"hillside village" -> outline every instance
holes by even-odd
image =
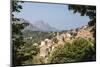
[[[42,40],[40,44],[36,43],[35,43],[32,45],[39,46],[40,51],[39,52],[36,57],[37,59],[38,57],[37,61],[39,58],[44,58],[42,59],[43,63],[48,63],[47,58],[48,60],[48,57],[52,52],[54,49],[60,45],[64,45],[66,42],[73,43],[71,42],[77,38],[81,37],[81,38],[94,40],[93,33],[92,31],[91,33],[91,31],[93,27],[94,26],[90,27],[88,25],[84,25],[86,26],[83,26],[79,28],[67,31],[68,32],[60,32],[62,33],[58,32],[54,33],[53,31],[54,36],[55,34],[56,36],[50,39],[46,38],[47,39]],[[41,64],[39,62],[35,64]],[[93,45],[92,42],[91,45]]]

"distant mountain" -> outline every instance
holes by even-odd
[[[25,30],[21,30],[24,32],[29,31],[40,31],[45,32],[58,31],[57,29],[52,27],[47,23],[46,23],[43,21],[38,21],[31,23],[28,21],[21,18],[19,19],[21,20],[16,23],[29,23],[29,25],[28,26],[23,29]]]
[[[46,23],[43,21],[37,21],[32,24],[37,27],[39,30],[40,31],[58,31],[56,28],[52,27],[47,23]]]

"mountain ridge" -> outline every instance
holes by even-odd
[[[26,23],[30,24],[28,26],[24,28],[23,32],[28,31],[36,31],[47,32],[51,32],[60,31],[55,28],[51,26],[47,23],[44,23],[46,22],[39,20],[41,21],[36,21],[32,23],[23,19],[19,19],[21,20],[18,22]]]

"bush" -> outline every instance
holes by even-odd
[[[65,43],[65,45],[61,45],[59,46],[55,49],[54,50],[51,55],[50,55],[48,59],[48,63],[65,63],[74,62],[89,61],[95,60],[95,51],[93,47],[92,45],[91,47],[91,43],[89,41],[82,38],[81,38],[74,40],[71,44],[69,43]]]

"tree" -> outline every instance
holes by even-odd
[[[13,55],[12,53],[13,57],[12,55],[13,59],[12,58],[13,61],[13,65],[17,65],[21,64],[21,63],[23,60],[23,55],[21,54],[19,54],[19,50],[23,45],[24,44],[26,43],[23,41],[23,37],[21,31],[23,28],[24,30],[25,24],[20,24],[12,23],[12,51]]]
[[[20,6],[19,3],[17,2],[20,2],[16,0],[12,0],[12,22],[13,20],[12,25],[12,64],[15,66],[17,66],[25,64],[31,64],[29,63],[33,64],[32,63],[31,59],[32,60],[35,54],[36,55],[37,54],[39,50],[37,46],[31,45],[33,44],[29,42],[24,40],[23,34],[22,30],[27,26],[30,24],[27,22],[21,21],[23,22],[19,21],[22,20],[20,18],[16,18],[13,13],[17,12],[21,12],[20,11],[22,8],[21,4]],[[21,3],[23,3],[22,0]]]
[[[76,39],[71,43],[66,43],[63,45],[61,45],[55,48],[50,56],[49,55],[48,62],[51,63],[66,63],[79,62],[90,61],[94,61],[96,59],[95,56],[95,51],[93,47],[92,45],[91,47],[91,44],[88,40],[81,38],[77,39]]]
[[[22,6],[17,3],[20,1],[16,0],[11,0],[12,5],[11,3],[12,9],[11,13],[12,12],[12,19],[13,21],[18,20],[20,20],[18,18],[14,18],[14,14],[13,13],[15,12],[19,13],[22,8]],[[23,1],[20,2],[23,3]]]
[[[12,0],[12,12],[20,12],[20,9],[22,9],[22,6],[18,4],[18,0]]]
[[[20,65],[22,63],[23,59],[23,54],[19,54],[19,51],[18,51],[21,47],[21,45],[22,47],[24,43],[25,44],[25,42],[23,40],[23,38],[21,30],[25,28],[24,27],[28,25],[27,23],[15,23],[13,22],[18,22],[19,20],[19,18],[15,18],[13,13],[16,12],[20,12],[20,9],[22,9],[22,6],[18,4],[18,2],[19,1],[15,0],[10,1],[12,2],[12,22],[13,20],[12,27],[12,54],[13,52],[12,57],[13,57],[12,60],[12,64],[15,65]]]
[[[68,5],[68,9],[71,10],[73,10],[73,13],[80,13],[81,16],[88,16],[90,18],[90,22],[88,24],[91,26],[95,25],[96,21],[96,6],[83,5]]]
[[[87,16],[91,19],[90,20],[88,23],[89,26],[93,26],[92,30],[91,31],[93,32],[93,36],[95,40],[96,40],[96,6],[82,5],[68,5],[68,9],[73,11],[73,13],[80,13],[81,16]],[[95,42],[95,46],[94,47],[96,52],[96,41]]]

